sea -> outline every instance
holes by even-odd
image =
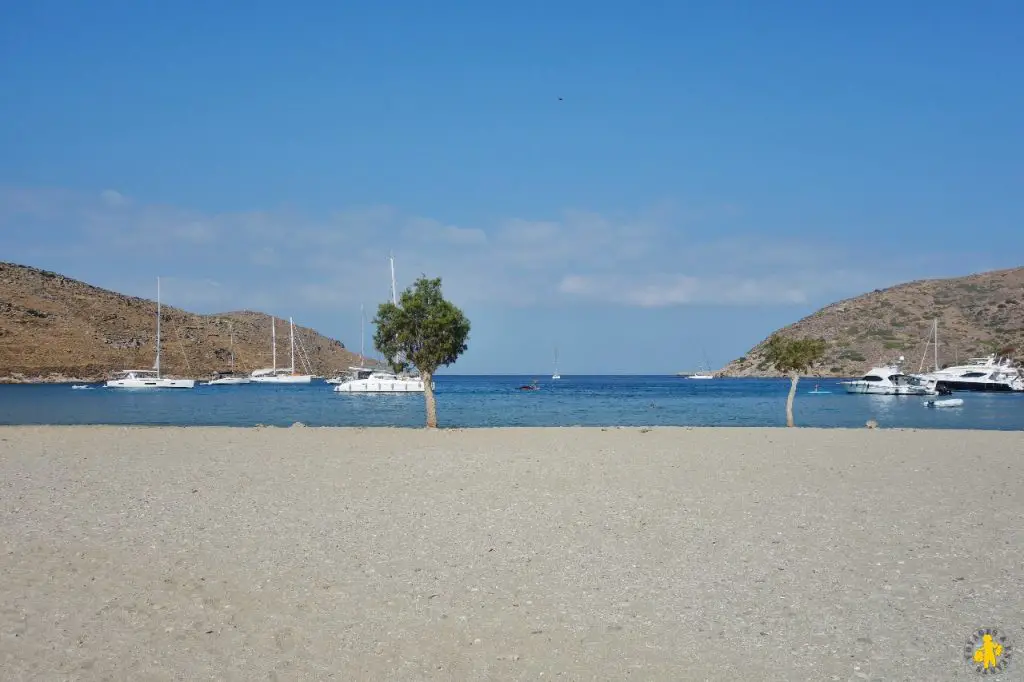
[[[725,378],[694,380],[672,376],[562,376],[561,380],[531,376],[484,376],[442,375],[435,377],[439,426],[464,428],[508,426],[719,426],[784,427],[789,380]],[[309,385],[279,385],[197,386],[193,389],[128,390],[103,388],[75,389],[70,384],[0,385],[0,425],[62,425],[289,426],[297,422],[310,426],[373,426],[422,427],[425,420],[423,394],[350,394],[333,392],[333,386],[319,380]],[[796,425],[812,427],[863,427],[870,419],[885,428],[1024,430],[1024,394],[955,393],[964,401],[960,408],[928,408],[921,397],[848,395],[836,379],[802,379],[799,384],[794,408]],[[526,392],[518,387],[536,380],[540,389]]]

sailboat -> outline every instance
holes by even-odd
[[[558,349],[559,348],[555,347],[554,354],[554,371],[551,378],[554,380],[558,380],[561,378],[558,369]]]
[[[690,379],[714,379],[715,375],[709,371],[708,366],[707,357],[702,349],[703,361],[701,367],[697,372],[689,376]]]
[[[312,380],[312,375],[306,374],[299,374],[295,372],[295,349],[294,324],[291,317],[289,320],[291,351],[289,368],[278,368],[276,362],[276,317],[272,317],[272,367],[260,369],[253,371],[250,376],[251,381],[257,383],[300,384],[309,384]]]
[[[246,376],[241,376],[235,375],[234,370],[235,364],[233,328],[229,319],[231,350],[230,371],[226,372],[218,372],[215,378],[208,382],[207,385],[234,385],[247,384],[251,383],[251,379]]]
[[[352,372],[351,376],[334,387],[334,392],[349,393],[372,393],[425,392],[425,384],[421,377],[405,373],[397,374],[387,371],[360,367],[350,368]],[[391,271],[391,296],[393,305],[397,305],[397,292],[395,280],[394,257],[389,255]],[[405,358],[400,356],[400,360]]]
[[[361,318],[360,331],[361,335],[360,358],[360,366],[350,366],[347,373],[333,378],[327,379],[325,383],[337,385],[359,377],[359,373],[371,373],[375,370],[365,366],[365,310],[363,304],[360,307]]]
[[[144,370],[136,369],[119,371],[114,379],[108,380],[104,385],[109,388],[193,388],[195,384],[195,379],[174,379],[161,377],[161,306],[160,279],[158,276],[157,281],[156,345],[156,355],[153,370]]]

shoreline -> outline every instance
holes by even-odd
[[[0,377],[0,386],[29,385],[53,385],[94,384],[104,382],[114,377],[110,375],[97,378],[70,378],[63,376],[56,378],[27,377],[23,378],[12,376]],[[651,377],[689,380],[689,376],[682,376],[672,373],[670,374],[626,374],[594,375],[588,374],[566,375],[562,378],[581,377]],[[516,378],[540,376],[548,376],[543,373],[501,374],[441,374],[436,376],[454,378],[473,377],[496,378]],[[724,379],[753,379],[764,380],[773,379],[788,380],[789,376],[781,374],[745,375],[716,375],[715,380]],[[801,375],[800,380],[842,380],[856,378],[851,376],[829,375]],[[205,380],[202,378],[166,375],[169,378],[194,378],[197,382]]]

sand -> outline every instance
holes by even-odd
[[[979,627],[999,627],[1024,647],[1024,505],[1021,433],[893,430],[586,428],[457,430],[0,427],[0,677],[4,680],[622,680],[956,680],[976,677],[962,658],[966,639]],[[1005,679],[1024,679],[1024,661],[1012,659]]]

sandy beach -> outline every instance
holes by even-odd
[[[774,429],[596,428],[444,430],[265,428],[0,427],[0,541],[0,667],[3,680],[622,680],[973,680],[962,654],[967,639],[978,627],[998,627],[1024,647],[1024,434],[1017,432]],[[1024,679],[1024,661],[1013,659],[1004,679]]]

